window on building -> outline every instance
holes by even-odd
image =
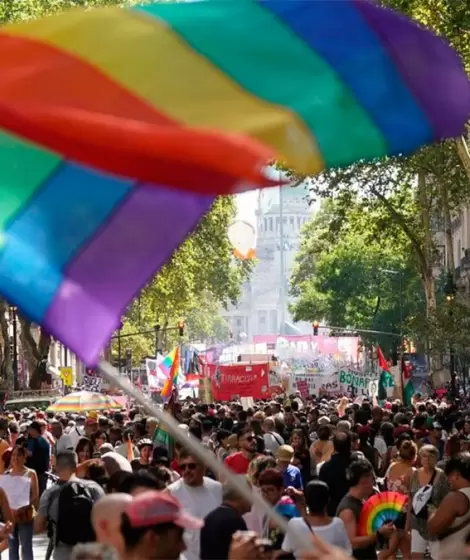
[[[268,229],[268,221],[265,217],[264,219],[264,230],[267,231]]]
[[[273,232],[271,231],[273,231],[273,219],[271,218],[269,218],[269,231]]]
[[[297,220],[297,225],[298,229],[300,229],[302,222],[301,223],[301,219],[298,215]]]
[[[276,217],[276,232],[280,230],[280,218],[278,217]]]
[[[267,328],[267,312],[263,310],[264,311],[259,311],[259,318],[258,316],[259,322],[259,329],[261,332],[261,334],[265,333]]]
[[[270,332],[276,334],[278,331],[278,325],[277,320],[278,322],[277,315],[277,310],[271,310],[270,313]]]
[[[294,230],[295,228],[295,219],[292,215],[290,218],[290,226],[291,230]]]

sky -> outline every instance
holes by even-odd
[[[256,223],[255,214],[257,204],[258,194],[258,190],[253,190],[237,195],[236,200],[237,200],[238,210],[237,218],[246,221],[250,223],[256,227]]]

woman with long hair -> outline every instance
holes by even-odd
[[[259,492],[258,480],[260,475],[267,469],[276,467],[276,460],[270,456],[258,456],[251,461],[248,471],[248,478],[252,485],[253,492]],[[260,509],[258,506],[254,505],[249,513],[245,514],[244,517],[248,530],[256,531],[259,535],[261,533],[263,526],[264,510]]]
[[[407,495],[412,475],[415,471],[415,465],[417,453],[417,446],[410,440],[403,440],[398,449],[398,456],[397,460],[393,461],[386,472],[384,481],[387,490]],[[404,511],[395,524],[397,529],[397,533],[393,535],[389,545],[390,550],[395,553],[399,548],[404,559],[409,558],[411,553],[411,544],[410,535],[405,531],[406,519],[406,511]]]
[[[9,556],[10,560],[20,560],[19,548],[21,543],[22,555],[23,560],[33,560],[33,522],[35,509],[38,507],[39,499],[39,490],[37,474],[34,470],[30,469],[25,466],[27,456],[25,447],[21,445],[15,445],[12,451],[10,461],[10,469],[4,474],[13,477],[29,479],[29,486],[30,490],[29,499],[29,503],[17,509],[12,511],[14,526],[9,538]]]
[[[300,428],[296,428],[292,432],[289,442],[294,450],[294,459],[293,464],[299,468],[302,476],[303,486],[305,487],[311,478],[311,459],[306,436],[304,430]]]

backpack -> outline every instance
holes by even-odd
[[[91,514],[93,505],[96,500],[93,496],[89,487],[79,480],[75,480],[66,483],[61,489],[58,498],[58,513],[56,529],[56,544],[61,543],[72,547],[78,543],[83,543],[94,542],[96,538],[91,522]]]

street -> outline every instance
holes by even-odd
[[[41,534],[43,535],[38,535],[34,537],[34,560],[44,560],[46,555],[47,547],[48,543],[48,539],[46,534]],[[1,555],[2,559],[9,560],[9,555],[7,551]]]

